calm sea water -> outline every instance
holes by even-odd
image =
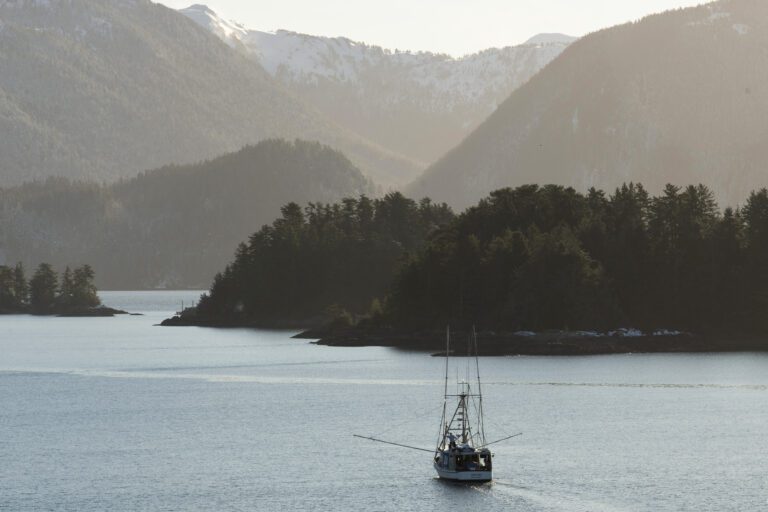
[[[506,357],[481,359],[489,439],[520,431],[525,435],[495,447],[495,483],[478,487],[447,485],[434,477],[429,454],[380,445],[351,437],[353,433],[376,435],[431,449],[437,433],[442,391],[443,359],[382,348],[328,348],[290,339],[290,332],[155,327],[156,323],[198,295],[190,292],[104,292],[107,305],[143,312],[144,316],[86,319],[0,317],[0,511],[401,511],[405,510],[626,511],[768,511],[768,356],[760,354],[716,355],[637,355],[577,358]]]

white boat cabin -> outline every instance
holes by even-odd
[[[466,445],[459,448],[453,448],[442,451],[435,459],[436,465],[442,469],[450,471],[469,471],[492,472],[492,455],[490,451],[485,449],[479,451]]]

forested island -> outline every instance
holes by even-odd
[[[333,344],[378,344],[430,349],[439,347],[446,324],[465,331],[475,325],[498,353],[595,353],[639,351],[740,350],[768,350],[763,336],[768,328],[768,189],[753,192],[741,208],[720,210],[711,191],[703,185],[680,187],[668,185],[659,196],[652,196],[640,184],[625,184],[609,194],[593,189],[584,194],[563,186],[525,186],[498,190],[459,215],[426,199],[416,202],[394,192],[381,199],[351,198],[335,204],[285,205],[280,218],[253,235],[237,249],[235,260],[222,271],[197,306],[166,324],[321,328],[311,334]]]
[[[12,267],[0,265],[0,315],[17,314],[72,316],[110,316],[123,312],[102,306],[94,282],[95,273],[88,264],[74,269],[66,268],[60,277],[49,263],[41,263],[28,281],[23,265],[19,263]]]

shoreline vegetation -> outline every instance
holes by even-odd
[[[592,188],[585,194],[557,185],[530,185],[499,190],[458,215],[445,205],[422,199],[419,203],[394,192],[379,199],[349,198],[335,204],[285,205],[275,223],[264,227],[238,247],[234,261],[217,275],[209,292],[196,305],[162,325],[312,329],[302,335],[327,345],[348,346],[378,345],[439,352],[446,324],[461,333],[476,325],[487,354],[532,354],[547,355],[658,352],[768,351],[768,244],[768,189],[751,193],[741,208],[720,210],[710,189],[702,185],[669,186],[653,197],[639,184],[629,183],[609,194]]]
[[[42,263],[37,267],[32,277],[27,281],[22,263],[18,263],[15,267],[0,265],[0,315],[22,315],[72,317],[110,317],[127,312],[111,308],[102,304],[94,283],[95,273],[88,264],[71,270],[68,266],[60,276],[49,263]]]

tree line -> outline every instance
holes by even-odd
[[[7,314],[20,313],[51,314],[95,307],[101,304],[94,282],[94,271],[88,264],[74,269],[67,267],[60,276],[49,263],[42,263],[38,266],[30,279],[26,280],[24,266],[19,262],[15,267],[0,266],[0,313]]]
[[[597,329],[632,326],[646,329],[667,328],[701,331],[756,333],[768,331],[768,189],[752,192],[741,208],[720,210],[710,189],[702,185],[683,187],[668,185],[661,194],[652,197],[642,185],[629,183],[608,194],[594,188],[583,194],[567,187],[530,185],[498,190],[456,217],[445,205],[413,201],[394,193],[381,200],[349,199],[333,205],[286,206],[277,222],[262,229],[238,249],[236,260],[217,277],[210,292],[201,301],[199,312],[203,316],[269,320],[273,318],[306,318],[331,308],[385,327],[418,328],[476,324],[486,329]]]
[[[281,207],[290,200],[304,203],[309,201],[332,202],[346,197],[375,193],[375,187],[343,154],[326,146],[306,141],[265,140],[237,151],[201,163],[169,166],[145,172],[133,178],[107,184],[73,181],[57,177],[0,190],[0,238],[7,261],[22,261],[28,268],[44,260],[60,270],[70,262],[88,262],[96,269],[98,286],[112,289],[201,288],[209,285],[215,274],[231,260],[233,248],[264,223],[271,222]]]

